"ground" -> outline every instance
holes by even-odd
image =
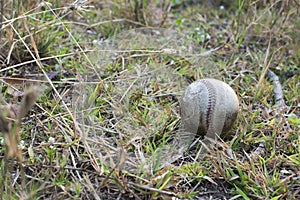
[[[44,2],[39,4],[35,1],[24,2],[0,1],[1,22],[0,43],[1,104],[0,127],[2,133],[0,137],[1,177],[0,191],[1,199],[300,199],[300,138],[300,90],[299,65],[300,3],[296,0],[245,1],[241,0],[223,1],[197,0],[179,1],[132,1],[112,0],[110,1]],[[199,136],[185,133],[180,118],[180,100],[184,90],[191,82],[202,78],[215,78],[228,83],[238,95],[240,105],[238,117],[234,126],[230,131],[230,136],[204,152]]]

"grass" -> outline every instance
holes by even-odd
[[[296,0],[280,1],[251,1],[235,0],[230,3],[221,3],[209,1],[163,1],[158,4],[154,1],[110,1],[85,5],[55,2],[38,6],[34,1],[20,5],[15,13],[8,11],[15,5],[15,1],[1,2],[0,64],[2,99],[1,128],[1,184],[1,199],[169,199],[173,198],[184,199],[299,199],[299,170],[300,166],[299,119],[299,57],[299,4]],[[197,137],[182,133],[179,108],[181,95],[186,86],[193,81],[205,77],[216,78],[229,83],[239,96],[240,112],[230,138],[204,154],[200,154],[200,144]],[[25,110],[31,108],[23,103],[32,85],[42,91],[33,109],[23,118],[21,125],[12,117],[8,120],[10,134],[5,133],[3,123],[15,107]],[[274,71],[279,76],[287,109],[280,113],[274,95],[274,86],[267,76],[268,69]],[[16,149],[16,145],[7,144],[7,135],[12,135],[19,147],[16,154],[9,158],[9,152]]]

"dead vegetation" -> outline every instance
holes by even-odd
[[[300,169],[299,138],[300,121],[299,98],[300,91],[299,66],[300,50],[299,29],[299,0],[246,1],[238,0],[228,2],[196,1],[143,1],[108,1],[44,2],[40,4],[34,2],[0,1],[1,23],[0,37],[1,109],[0,123],[2,144],[0,148],[1,168],[1,199],[204,199],[300,199],[299,173]],[[226,81],[238,93],[241,109],[230,139],[226,141],[219,141],[218,145],[205,154],[199,154],[200,140],[182,132],[179,109],[179,100],[186,85],[197,79],[210,77]]]

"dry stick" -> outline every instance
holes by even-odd
[[[284,98],[282,87],[280,81],[279,83],[279,78],[272,70],[268,69],[267,76],[270,80],[272,83],[274,88],[273,91],[275,102],[276,107],[277,105],[276,112],[277,115],[285,111],[287,107],[285,103]],[[264,141],[262,142],[260,142],[259,145],[254,152],[255,155],[263,156],[265,153],[265,151],[266,145]]]
[[[0,69],[0,72],[6,71],[17,67],[30,64],[36,62],[35,58],[34,60],[31,60],[20,63],[10,66]],[[73,53],[68,53],[60,55],[51,56],[42,58],[40,58],[41,61],[48,60],[55,58],[66,57],[72,55],[77,54],[77,52],[71,52]],[[91,51],[94,51],[92,50],[87,50],[83,52],[83,53]]]
[[[270,66],[273,60],[274,55],[283,47],[280,47],[273,52],[268,62],[268,60],[271,43],[271,34],[270,37],[267,50],[264,61],[264,65],[265,67],[262,73],[258,82],[257,89],[257,94],[258,94],[262,86],[264,80],[267,74],[269,76]],[[256,159],[258,155],[261,156],[263,156],[265,153],[265,148],[266,146],[265,141],[263,141],[259,143],[259,145],[255,151],[254,150],[253,158]],[[278,76],[277,79],[278,81]],[[274,85],[274,82],[273,83]]]
[[[1,11],[0,22],[0,37],[2,37],[2,27],[3,21],[4,20],[3,17],[4,12],[3,14],[4,10],[4,0],[1,0],[0,4],[1,3],[0,13]]]
[[[157,192],[161,194],[167,195],[170,196],[179,197],[178,195],[173,192],[170,192],[166,191],[151,187],[146,185],[142,185],[132,182],[128,182],[128,184],[136,187],[141,189],[145,189],[150,191]]]
[[[56,166],[51,165],[39,164],[32,164],[29,163],[25,164],[26,169],[27,168],[32,167],[36,169],[41,168],[47,168],[52,169],[63,170],[76,171],[85,172],[89,174],[90,175],[92,174],[100,177],[104,177],[104,175],[102,175],[92,170],[87,169],[83,168],[74,167],[68,166],[62,166],[64,167],[60,166],[56,165]],[[108,179],[113,179],[111,178],[110,178]]]
[[[271,70],[269,68],[267,75],[270,80],[272,83],[274,88],[273,91],[275,100],[275,104],[278,106],[277,110],[277,114],[278,114],[282,111],[284,111],[287,107],[286,103],[285,105],[284,97],[281,84],[279,81],[279,77]]]

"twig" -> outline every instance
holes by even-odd
[[[42,164],[41,165],[37,164],[32,164],[28,163],[23,165],[25,166],[23,167],[27,168],[31,167],[36,168],[46,168],[62,170],[70,170],[75,171],[86,172],[90,175],[92,174],[100,177],[104,177],[104,175],[102,175],[99,173],[92,170],[87,169],[83,168],[74,167],[68,166],[54,166]],[[111,179],[110,177],[109,179]]]
[[[171,192],[167,191],[154,188],[146,185],[142,185],[132,182],[128,182],[128,184],[129,184],[136,187],[143,189],[150,190],[148,191],[158,192],[158,193],[170,196],[179,197],[178,195],[173,192]]]
[[[277,111],[278,112],[280,112],[286,109],[287,107],[285,103],[283,93],[281,84],[280,84],[278,76],[271,70],[269,68],[267,75],[268,77],[272,83],[274,87],[273,91],[275,100],[275,104],[278,106]]]
[[[1,14],[0,19],[0,37],[2,37],[2,26],[4,18],[3,19],[4,11],[4,1],[2,0],[1,0],[0,4],[1,2],[0,10]]]
[[[279,78],[272,70],[268,69],[267,73],[267,77],[269,78],[272,83],[274,87],[273,91],[275,102],[276,107],[277,105],[276,111],[276,115],[277,115],[286,110],[287,107],[285,103],[283,93],[281,84],[279,80]],[[263,156],[265,155],[266,143],[267,142],[263,141],[259,143],[258,147],[257,147],[252,155],[254,159],[258,157],[256,156]]]
[[[28,65],[37,61],[34,58],[33,60],[25,61],[21,63],[20,63],[10,66],[0,69],[0,72],[2,72],[15,68],[25,65]],[[52,56],[41,58],[40,57],[40,61],[44,61],[49,60],[56,58],[71,56],[72,55],[80,53],[78,52],[70,52],[72,53],[67,53],[65,54]],[[94,50],[86,50],[83,52],[81,53],[84,53],[89,52]]]

